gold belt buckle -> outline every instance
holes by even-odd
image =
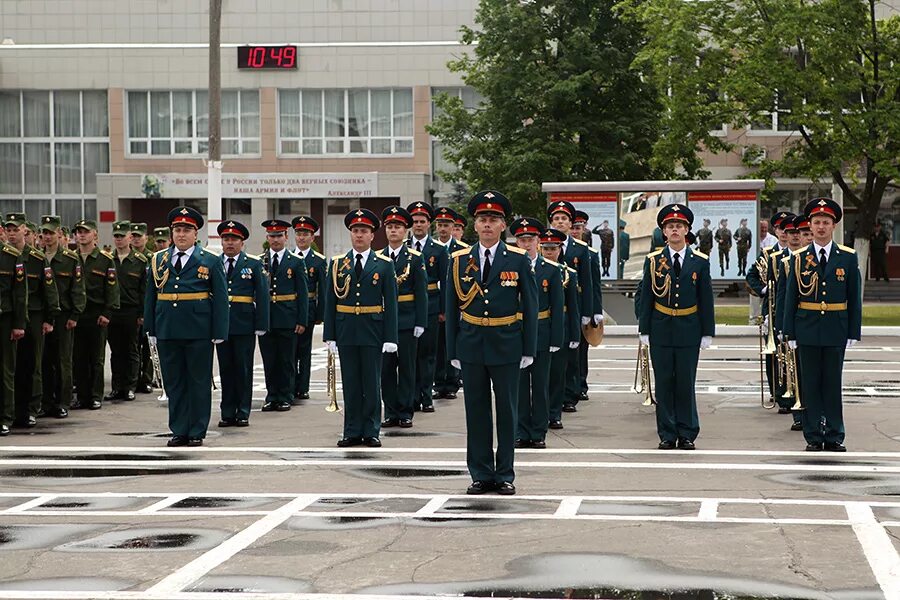
[[[174,293],[173,296],[173,301],[177,301],[178,299],[179,294],[178,293]]]
[[[821,311],[823,311],[823,312],[827,310],[827,304],[825,301],[821,301],[820,306]]]
[[[360,314],[361,308],[360,306],[356,306],[355,309],[355,314],[358,315]]]
[[[490,322],[490,318],[488,317],[484,317],[481,319],[483,327],[484,326],[489,326]]]

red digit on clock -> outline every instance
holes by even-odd
[[[284,60],[282,66],[285,68],[294,68],[296,64],[296,47],[290,46],[284,48],[283,56]]]
[[[265,60],[266,49],[262,47],[256,47],[251,49],[248,59],[248,66],[255,68],[263,68]]]
[[[273,61],[280,67],[282,66],[282,62],[283,48],[279,47],[273,47],[269,49],[269,58]]]

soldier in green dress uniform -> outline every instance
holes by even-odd
[[[657,216],[657,224],[665,232],[667,247],[650,253],[645,260],[641,285],[639,329],[640,341],[648,345],[655,377],[656,415],[660,450],[680,449],[693,450],[700,427],[695,394],[696,375],[700,349],[708,348],[715,333],[713,296],[708,256],[688,247],[685,237],[693,221],[693,213],[680,203],[663,206]]]
[[[107,332],[111,316],[119,305],[119,286],[113,254],[97,248],[97,226],[95,221],[84,219],[74,225],[86,294],[86,305],[78,320],[75,335],[74,345],[78,350],[74,355],[73,364],[77,398],[72,404],[72,408],[89,408],[93,410],[102,408]]]
[[[153,392],[152,382],[153,378],[153,367],[147,338],[142,325],[139,330],[138,338],[140,346],[140,369],[137,380],[136,392],[145,394]],[[140,222],[131,222],[131,244],[136,252],[144,255],[147,259],[148,267],[156,250],[151,250],[148,235],[148,224]],[[155,242],[152,247],[155,248]]]
[[[446,355],[446,337],[445,322],[439,322],[438,331],[434,393],[434,399],[455,399],[461,384],[458,371],[449,362]],[[458,215],[453,209],[446,207],[436,208],[434,223],[437,236],[437,241],[445,246],[450,254],[458,250],[469,247],[469,245],[456,239],[453,235],[453,230],[457,223]]]
[[[56,317],[53,324],[53,331],[45,336],[43,363],[43,386],[42,409],[46,414],[58,418],[66,418],[72,401],[73,373],[72,365],[73,355],[74,333],[79,317],[85,308],[86,298],[82,269],[78,254],[67,247],[67,237],[62,230],[60,216],[46,215],[41,217],[41,234],[45,254],[50,264],[57,287],[61,312]]]
[[[857,255],[853,249],[833,242],[833,231],[842,218],[842,208],[830,198],[816,198],[807,203],[803,214],[809,219],[814,243],[793,253],[791,271],[786,283],[784,302],[784,334],[790,347],[798,350],[800,384],[805,412],[803,422],[808,451],[847,451],[843,444],[845,433],[842,412],[842,374],[845,351],[861,340],[861,281]]]
[[[467,466],[473,482],[467,490],[467,494],[481,494],[492,491],[508,496],[515,493],[514,455],[520,370],[529,367],[537,354],[537,286],[529,259],[523,250],[506,244],[501,240],[511,208],[508,199],[500,192],[488,190],[476,193],[468,203],[468,213],[475,217],[479,243],[454,253],[447,282],[447,351],[449,357],[462,372],[467,426]],[[492,390],[497,418],[497,451],[493,453]]]
[[[549,427],[550,411],[549,395],[551,359],[563,346],[565,331],[564,293],[560,265],[544,258],[538,252],[539,237],[546,229],[536,218],[519,218],[511,225],[510,230],[517,240],[518,247],[526,251],[537,286],[537,353],[533,363],[520,371],[516,448],[546,448],[546,435]]]
[[[269,278],[270,293],[269,330],[260,340],[260,350],[264,367],[267,394],[262,408],[263,412],[276,411],[282,412],[290,410],[294,396],[296,365],[297,337],[303,334],[306,329],[309,317],[308,304],[307,270],[304,260],[286,248],[287,233],[291,226],[288,222],[271,218],[261,224],[266,230],[266,239],[269,246],[262,258],[263,267]]]
[[[15,382],[16,420],[22,425],[33,427],[40,413],[43,394],[42,359],[45,335],[52,332],[56,316],[60,313],[58,293],[52,269],[44,253],[26,242],[27,220],[24,213],[8,213],[4,224],[10,244],[19,251],[25,268],[28,291],[28,320],[25,337],[18,343]],[[29,238],[34,241],[34,235]]]
[[[0,245],[0,364],[2,364],[2,389],[0,395],[0,436],[8,436],[15,417],[15,392],[16,344],[24,337],[28,311],[27,302],[27,288],[25,268],[20,251],[3,241]]]
[[[454,211],[455,215],[455,219],[452,232],[454,239],[458,242],[464,242],[463,239],[468,222],[466,218],[462,215]]]
[[[260,259],[244,252],[244,243],[249,237],[249,230],[241,222],[230,220],[219,224],[217,229],[223,248],[222,260],[226,278],[229,304],[229,322],[228,337],[223,343],[216,345],[222,391],[219,427],[248,427],[252,401],[254,356],[257,336],[265,335],[269,327],[269,285]]]
[[[424,332],[427,324],[428,310],[427,276],[421,254],[405,245],[407,231],[412,225],[412,216],[400,206],[389,206],[383,211],[381,216],[389,246],[379,251],[379,255],[392,261],[397,280],[398,326],[398,350],[394,353],[384,353],[382,359],[381,390],[384,407],[384,419],[381,424],[382,428],[396,427],[409,428],[413,424],[417,342]]]
[[[308,303],[308,319],[305,331],[297,337],[295,388],[293,404],[298,404],[302,401],[309,399],[309,391],[312,345],[315,325],[323,323],[324,317],[324,298],[327,275],[327,260],[324,255],[312,249],[312,243],[320,225],[309,215],[301,215],[292,220],[297,248],[296,254],[304,261],[307,269]]]
[[[130,221],[118,221],[113,224],[114,249],[113,253],[119,289],[119,307],[112,312],[108,329],[108,341],[110,349],[111,381],[111,391],[104,399],[108,401],[134,401],[141,367],[141,360],[139,336],[143,323],[143,305],[146,294],[146,287],[148,259],[146,255],[132,248],[130,244],[132,228]]]
[[[619,246],[618,257],[618,278],[620,279],[624,278],[624,269],[626,263],[630,257],[630,236],[625,230],[627,224],[623,219],[619,219],[618,224],[618,242]]]
[[[398,316],[396,275],[392,262],[373,251],[371,245],[380,224],[379,218],[369,209],[361,208],[350,212],[345,216],[344,223],[350,234],[352,249],[345,254],[332,257],[329,270],[323,338],[330,352],[339,354],[344,403],[344,418],[343,437],[337,442],[339,447],[359,446],[380,447],[381,404],[380,400],[383,353],[394,353],[398,351]]]
[[[197,244],[198,229],[203,226],[203,216],[191,207],[177,207],[168,214],[174,247],[156,253],[148,273],[144,320],[151,344],[157,344],[165,390],[168,396],[169,425],[172,435],[167,446],[201,446],[206,435],[211,413],[213,346],[228,339],[229,315],[228,295],[224,269],[220,258]]]

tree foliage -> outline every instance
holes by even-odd
[[[460,73],[465,84],[474,88],[485,100],[475,109],[466,109],[460,99],[444,95],[435,100],[438,112],[428,131],[442,141],[447,159],[460,168],[456,173],[441,173],[444,178],[465,181],[471,189],[497,188],[509,196],[518,214],[543,215],[544,197],[539,188],[544,181],[639,179],[665,175],[673,171],[650,163],[662,106],[653,87],[631,68],[636,53],[645,43],[639,22],[623,23],[611,0],[482,0],[475,19],[479,29],[462,28],[462,42],[474,45],[471,52],[448,64],[451,71]]]

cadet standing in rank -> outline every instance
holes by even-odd
[[[315,325],[323,323],[324,317],[324,297],[327,274],[327,260],[324,255],[312,249],[313,240],[320,226],[311,216],[301,215],[292,220],[297,248],[296,254],[304,261],[307,271],[308,301],[308,317],[306,329],[297,338],[295,389],[293,405],[310,398],[309,397],[312,344]]]

